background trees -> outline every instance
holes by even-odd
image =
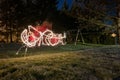
[[[60,32],[67,31],[69,35],[69,30],[73,30],[78,29],[80,30],[85,40],[85,42],[104,43],[109,41],[111,44],[110,40],[112,40],[110,34],[113,32],[117,33],[118,40],[117,40],[119,43],[120,39],[120,24],[119,26],[120,21],[119,16],[120,18],[120,11],[119,9],[120,5],[120,1],[118,0],[73,0],[72,6],[70,9],[69,7],[66,1],[67,0],[64,0],[64,2],[63,6],[61,10],[57,10],[57,7],[56,7],[59,1],[59,0],[16,0],[1,0],[0,3],[0,26],[1,30],[0,34],[5,36],[0,40],[4,40],[9,43],[10,42],[16,41],[18,42],[20,34],[21,31],[26,27],[31,24],[32,25],[34,25],[35,21],[42,22],[45,20],[51,21],[53,24],[53,31],[56,32]],[[73,37],[75,39],[76,34],[76,32],[74,36],[70,36]],[[75,40],[71,40],[74,41],[76,41]]]
[[[53,18],[50,18],[54,15],[54,11],[56,11],[56,6],[57,2],[56,0],[52,1],[53,0],[46,0],[48,1],[44,0],[2,0],[0,4],[0,13],[1,11],[0,15],[1,27],[2,29],[4,26],[5,31],[3,32],[5,37],[6,42],[13,42],[13,37],[14,39],[13,35],[15,35],[16,38],[17,36],[16,41],[20,40],[17,38],[19,38],[21,30],[23,30],[23,28],[27,27],[27,25],[33,24],[37,21],[40,21],[38,22],[45,20],[45,19],[49,19],[49,20]]]
[[[117,32],[119,36],[117,25],[114,23],[117,22],[118,25],[118,21],[115,21],[119,17],[116,15],[118,12],[118,7],[119,1],[117,0],[74,0],[73,6],[72,6],[71,10],[67,10],[66,8],[66,11],[64,10],[65,13],[75,18],[76,19],[75,23],[76,21],[76,26],[78,26],[78,30],[79,29],[84,33],[85,33],[84,37],[85,37],[87,41],[89,41],[97,43],[106,43],[106,41],[108,45],[108,41],[111,45],[111,41],[109,40],[112,40],[111,35],[111,33],[116,32],[116,28],[118,32]],[[120,41],[119,39],[118,41]]]

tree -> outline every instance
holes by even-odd
[[[69,10],[65,11],[66,13],[67,14],[75,18],[78,24],[80,24],[80,26],[78,28],[82,30],[82,32],[87,31],[94,32],[92,31],[99,32],[100,35],[98,36],[97,34],[96,38],[97,36],[99,40],[100,36],[104,34],[105,36],[106,34],[105,29],[108,28],[114,27],[113,24],[114,21],[113,18],[116,18],[114,19],[118,18],[110,15],[112,13],[107,13],[109,12],[117,9],[113,8],[112,9],[109,7],[107,6],[112,6],[110,7],[114,6],[113,1],[116,5],[117,7],[119,3],[119,0],[74,0],[73,6],[72,7],[70,11]],[[113,23],[110,24],[106,24],[110,21]],[[117,22],[118,23],[119,22],[118,19],[117,19],[116,23]],[[119,10],[117,10],[118,13]],[[118,9],[118,7],[116,8]]]
[[[118,29],[117,30],[119,39],[118,37],[118,39],[119,45],[120,43],[120,1],[118,0],[116,0],[116,5],[117,15],[118,19],[117,17],[117,23]]]
[[[14,29],[16,29],[14,25],[15,25],[18,20],[17,15],[19,12],[18,11],[18,7],[21,7],[22,1],[20,0],[15,1],[17,0],[3,0],[1,3],[0,7],[1,11],[1,20],[3,25],[6,25],[6,32],[7,42],[9,42],[9,39],[11,43],[13,40],[12,38],[13,36]]]
[[[53,0],[46,0],[48,1],[44,0],[4,0],[0,2],[0,13],[1,11],[0,16],[1,14],[0,19],[2,22],[2,24],[6,26],[6,30],[7,42],[12,42],[13,40],[13,33],[14,35],[17,31],[18,33],[16,34],[18,38],[19,32],[22,32],[20,31],[24,29],[22,28],[25,28],[25,26],[32,24],[37,21],[41,21],[40,20],[42,21],[46,19],[46,18],[48,19],[52,19],[51,17],[54,12],[57,8],[56,9],[57,0],[51,1]],[[2,25],[1,27],[3,27]]]
[[[119,43],[120,45],[120,1],[118,0],[112,0],[108,1],[106,0],[105,5],[107,5],[108,6],[107,11],[108,12],[109,12],[108,16],[109,18],[113,23],[113,29],[114,31],[117,35],[117,43]]]

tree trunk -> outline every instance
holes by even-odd
[[[10,42],[12,43],[13,42],[12,35],[12,30],[10,28]]]
[[[8,22],[6,20],[6,31],[7,29],[5,36],[6,36],[6,40],[8,44],[9,42],[9,38],[8,27]]]
[[[14,42],[13,41],[12,36],[13,38],[12,33],[13,33],[12,28],[12,22],[10,20],[10,27],[9,31],[10,37],[10,43]]]

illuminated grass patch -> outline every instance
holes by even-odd
[[[62,47],[59,47],[59,46],[53,49],[57,49],[55,50],[51,50],[52,48],[48,48],[48,51],[41,51],[31,50],[30,55],[26,55],[26,57],[21,56],[8,58],[1,58],[0,61],[0,80],[119,80],[120,74],[120,57],[119,48],[118,46],[102,47],[86,48],[82,49],[79,46],[79,49],[73,50],[61,50]]]

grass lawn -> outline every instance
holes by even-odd
[[[23,50],[18,54],[20,55],[15,55],[15,54],[17,50],[20,46],[16,45],[8,45],[10,46],[5,45],[5,48],[0,48],[0,80],[120,80],[120,46],[108,45],[94,45],[92,44],[78,45],[69,44],[64,46],[48,47],[43,46],[39,48],[36,48],[28,49],[28,52],[26,56],[24,58],[24,50]]]

